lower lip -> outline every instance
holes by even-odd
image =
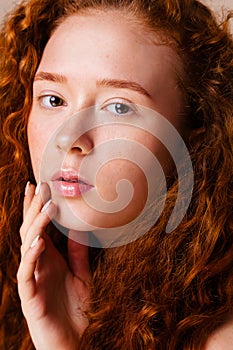
[[[53,187],[57,193],[63,196],[68,197],[80,197],[82,194],[87,192],[93,188],[93,186],[87,184],[79,183],[74,183],[62,181],[53,181]]]

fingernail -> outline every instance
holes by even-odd
[[[25,197],[27,194],[29,189],[30,183],[30,181],[28,181],[25,188]]]
[[[35,194],[36,195],[38,195],[40,190],[41,185],[41,181],[39,181],[36,187]]]
[[[37,235],[32,242],[30,247],[32,248],[35,247],[38,242],[40,238],[40,235]]]
[[[46,202],[41,210],[41,212],[42,212],[46,211],[52,201],[51,199],[47,202]]]

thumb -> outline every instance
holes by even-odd
[[[83,232],[72,230],[70,230],[68,236],[68,255],[70,268],[75,276],[81,279],[83,282],[88,283],[90,280],[90,274],[89,257],[88,236],[88,232]],[[81,242],[83,243],[78,243]]]

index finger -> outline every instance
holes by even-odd
[[[24,221],[27,212],[35,193],[35,186],[29,182],[28,182],[25,189],[25,193],[23,205],[23,219]]]

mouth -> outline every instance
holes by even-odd
[[[75,183],[86,184],[87,186],[87,183],[81,180],[77,177],[71,178],[63,177],[59,177],[54,181],[61,181],[69,183]]]
[[[68,169],[66,170],[62,170],[54,174],[52,178],[52,184],[54,189],[56,193],[62,196],[69,197],[78,197],[82,195],[84,193],[94,188],[94,186],[90,184],[87,180],[82,178],[78,175],[76,171]]]

